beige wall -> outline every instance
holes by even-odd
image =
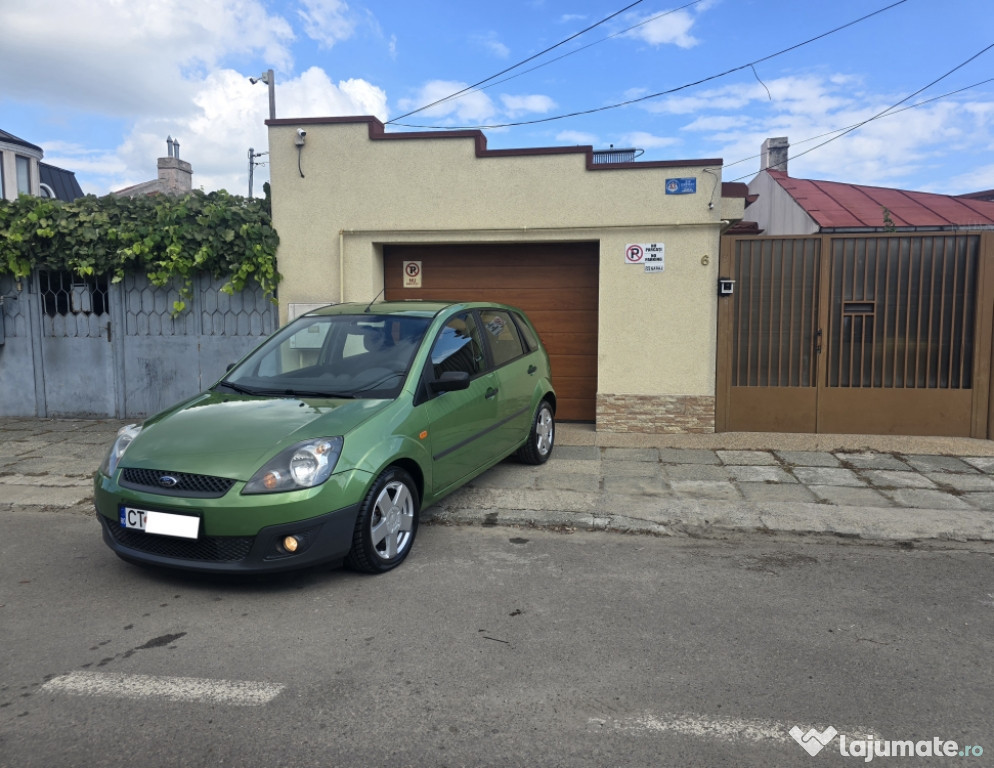
[[[330,120],[270,121],[270,151],[274,222],[281,238],[279,266],[284,278],[280,288],[282,319],[287,319],[289,304],[372,300],[383,287],[382,245],[394,243],[468,243],[600,241],[599,394],[713,397],[716,329],[716,284],[721,216],[741,215],[741,205],[721,199],[719,162],[654,167],[651,163],[607,170],[587,170],[588,153],[580,147],[547,155],[484,151],[485,139],[477,132],[398,139],[370,139],[370,126],[379,131],[378,121],[358,118],[352,121]],[[665,272],[655,275],[624,262],[627,243],[665,243]],[[696,195],[665,195],[664,180],[673,177],[696,177]],[[298,127],[308,131],[303,148],[295,146]]]

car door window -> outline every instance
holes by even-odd
[[[486,330],[494,364],[498,367],[519,357],[524,353],[525,349],[516,325],[508,313],[500,310],[486,310],[481,312],[481,320]]]
[[[432,349],[431,362],[435,379],[439,379],[444,372],[466,372],[473,378],[484,369],[483,347],[479,329],[474,316],[470,312],[450,319],[440,333]]]

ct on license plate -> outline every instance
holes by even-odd
[[[199,526],[199,517],[144,510],[122,506],[119,513],[120,525],[125,528],[144,531],[146,533],[194,539],[198,538]]]

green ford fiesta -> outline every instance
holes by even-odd
[[[234,367],[214,387],[147,420],[143,425],[123,427],[95,477],[95,502],[105,542],[126,561],[203,572],[270,572],[340,561],[367,573],[385,572],[401,563],[412,548],[420,511],[513,453],[529,464],[545,463],[553,450],[555,399],[548,358],[529,319],[513,307],[479,303],[390,302],[370,305],[340,304],[308,313],[281,329]]]

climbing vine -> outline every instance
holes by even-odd
[[[265,199],[249,199],[220,191],[207,193],[196,191],[181,197],[158,195],[130,198],[111,196],[88,196],[69,202],[25,196],[13,201],[0,201],[0,275],[8,274],[16,278],[28,277],[33,269],[64,270],[83,276],[106,274],[114,284],[121,281],[128,270],[144,272],[152,284],[162,287],[176,279],[180,297],[174,304],[174,315],[183,311],[192,295],[193,277],[202,272],[228,279],[221,290],[229,294],[242,290],[251,279],[272,298],[280,278],[275,261],[279,238],[272,226],[268,184]]]

